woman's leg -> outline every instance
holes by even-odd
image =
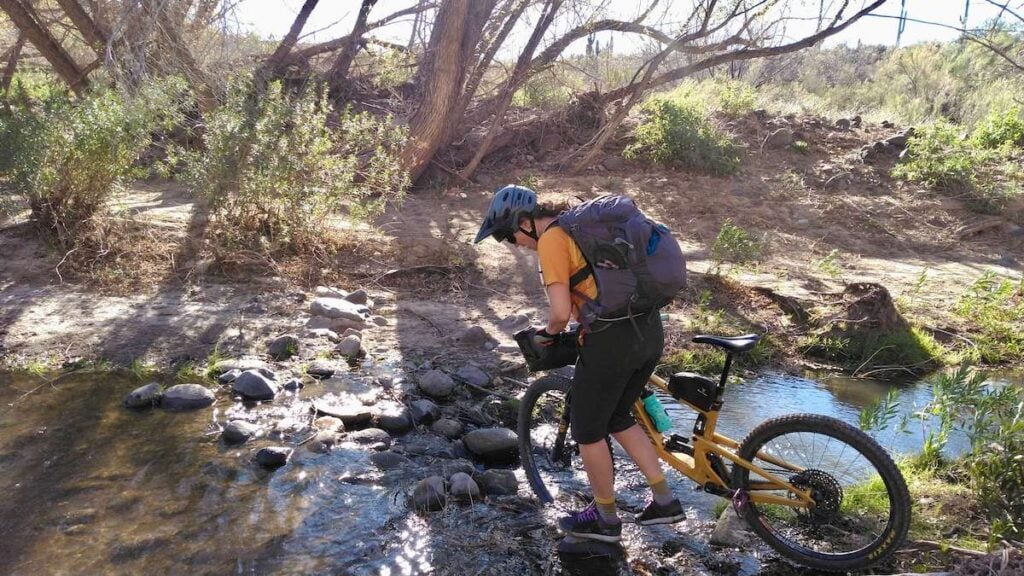
[[[663,471],[653,445],[650,439],[637,423],[629,428],[613,434],[613,436],[638,466],[646,478],[651,479],[663,477]],[[611,465],[611,458],[609,457],[609,465]],[[586,458],[583,462],[586,466]]]
[[[607,441],[602,441],[579,445],[580,453],[587,476],[595,498],[599,500],[614,499],[614,479],[613,462]]]

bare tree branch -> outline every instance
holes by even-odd
[[[294,47],[310,15],[317,5],[318,0],[305,0],[305,1],[288,32],[269,59],[263,64],[262,69],[268,72],[274,73],[282,66],[288,55]]]

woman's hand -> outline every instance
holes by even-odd
[[[548,322],[545,331],[549,334],[557,334],[563,331],[567,325],[571,316],[571,305],[570,290],[568,284],[562,283],[554,283],[547,286],[547,294],[549,301],[549,305]]]

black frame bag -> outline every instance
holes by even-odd
[[[535,342],[534,337],[538,330],[532,327],[517,332],[514,337],[531,372],[550,370],[562,367],[576,363],[578,356],[577,342],[578,338],[578,329],[574,329],[554,335],[554,343],[547,346],[540,346]]]

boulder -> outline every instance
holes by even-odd
[[[350,433],[347,437],[348,440],[362,445],[366,445],[379,450],[387,449],[391,444],[391,437],[386,431],[376,428],[369,428]]]
[[[246,421],[240,420],[234,420],[225,425],[221,435],[222,440],[228,444],[236,444],[243,443],[256,435],[259,431],[259,427]]]
[[[326,360],[315,360],[306,367],[306,373],[312,377],[318,379],[331,378],[338,369],[342,368],[334,362]]]
[[[441,418],[431,425],[431,432],[435,434],[446,438],[453,439],[457,438],[461,436],[464,428],[460,421],[448,418]]]
[[[160,404],[163,394],[162,387],[158,382],[153,382],[138,388],[129,393],[123,400],[123,404],[126,408],[133,409],[138,409],[151,407]]]
[[[339,432],[344,431],[344,424],[341,419],[331,416],[321,416],[314,420],[313,425],[319,430],[326,431]]]
[[[212,405],[215,399],[214,393],[203,386],[196,384],[181,384],[170,387],[165,392],[160,405],[165,409],[175,411],[189,410],[202,408]]]
[[[242,370],[235,368],[237,369],[232,369],[220,375],[217,379],[220,384],[229,384],[233,382],[238,376],[242,374]]]
[[[350,335],[342,338],[335,349],[342,356],[349,359],[357,358],[363,354],[360,338],[356,336]]]
[[[332,319],[342,319],[351,321],[354,323],[362,324],[370,317],[370,310],[364,305],[355,303],[341,298],[321,297],[312,301],[310,308],[312,314]]]
[[[368,304],[369,299],[368,295],[365,290],[361,289],[357,289],[356,291],[350,293],[343,298],[346,300],[353,303],[358,304],[365,306]]]
[[[518,494],[519,482],[514,472],[510,470],[490,469],[481,474],[476,478],[484,493],[492,495],[513,495]]]
[[[321,401],[313,403],[312,410],[317,414],[334,417],[343,422],[346,428],[350,429],[362,427],[370,423],[372,418],[372,414],[370,409],[358,404],[336,405]]]
[[[299,351],[299,339],[296,335],[290,334],[284,334],[271,341],[268,346],[268,354],[275,360],[285,360],[291,357]]]
[[[471,431],[463,437],[463,442],[467,450],[476,457],[486,462],[502,464],[514,462],[518,454],[518,438],[516,433],[508,428],[483,428]]]
[[[845,131],[850,130],[852,124],[850,120],[845,118],[842,118],[836,121],[836,128],[840,130]]]
[[[786,128],[779,128],[767,136],[764,143],[766,148],[773,149],[789,147],[795,140],[793,130]]]
[[[288,447],[266,447],[259,450],[255,455],[254,461],[260,465],[267,468],[276,468],[285,465],[291,457],[293,450]]]
[[[488,387],[491,383],[491,378],[488,374],[478,367],[473,365],[465,365],[456,372],[456,376],[460,379],[473,385],[480,387]]]
[[[283,389],[291,391],[294,391],[304,387],[304,384],[302,380],[298,378],[291,378],[285,382],[282,386]]]
[[[373,453],[369,457],[369,461],[379,469],[384,471],[412,467],[416,464],[404,455],[389,451]]]
[[[755,537],[750,531],[745,520],[741,519],[736,513],[733,507],[728,505],[719,518],[714,530],[709,541],[711,545],[734,547],[740,548],[749,546],[754,541]]]
[[[467,501],[471,502],[480,500],[481,496],[480,488],[470,475],[464,472],[457,472],[450,477],[449,482],[450,487],[449,491],[453,499],[460,501]]]
[[[455,382],[446,374],[439,370],[431,370],[420,376],[418,383],[419,389],[429,396],[436,398],[443,398],[449,396],[453,391],[455,387]]]
[[[213,367],[213,371],[219,375],[232,370],[238,370],[242,372],[255,369],[258,370],[262,369],[269,370],[269,365],[264,361],[256,359],[241,359],[228,359],[217,362]]]
[[[272,400],[279,391],[277,383],[267,378],[262,374],[254,370],[244,372],[235,379],[232,383],[232,390],[244,399],[254,401],[261,401]]]
[[[416,485],[410,498],[410,506],[416,510],[424,512],[429,511],[436,511],[442,509],[446,503],[446,496],[445,492],[444,479],[439,476],[432,476],[422,480]]]
[[[410,410],[404,407],[398,409],[385,411],[376,415],[377,426],[391,434],[402,434],[407,432],[412,429],[414,424],[412,415]]]
[[[478,326],[473,326],[466,329],[455,338],[456,342],[462,345],[476,347],[483,347],[488,349],[492,349],[498,345],[497,341],[490,337],[482,327]]]
[[[433,401],[426,399],[420,399],[410,403],[409,407],[411,416],[416,424],[421,424],[428,425],[436,420],[440,415],[440,409]]]

